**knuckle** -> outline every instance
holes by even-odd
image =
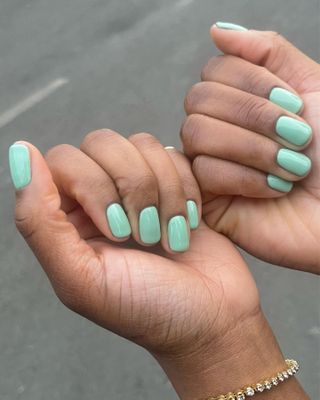
[[[239,107],[238,114],[240,120],[243,121],[246,126],[250,127],[254,127],[259,126],[266,123],[266,117],[267,109],[266,102],[262,99],[257,98],[253,96],[248,96],[242,103]]]
[[[283,41],[284,39],[284,38],[279,32],[275,31],[269,31],[268,34],[271,39],[276,42],[277,41]]]
[[[154,149],[152,148],[158,148],[159,144],[158,140],[151,134],[149,133],[138,133],[131,135],[128,139],[130,142],[138,146]]]
[[[196,147],[196,145],[198,138],[199,131],[201,130],[203,120],[204,116],[197,114],[190,114],[186,119],[183,124],[181,128],[181,139],[186,150],[189,151]]]
[[[249,196],[255,193],[257,189],[257,187],[260,187],[259,180],[259,175],[252,173],[252,169],[250,167],[244,166],[241,170],[239,179],[237,183],[238,189],[238,193]]]
[[[139,133],[136,133],[129,136],[129,140],[134,141],[150,141],[155,139],[153,135],[149,133],[143,132]]]
[[[80,180],[76,177],[69,177],[68,184],[69,190],[72,196],[84,209],[89,211],[92,206],[93,199],[103,199],[111,197],[116,199],[116,193],[112,183],[110,180],[103,179],[102,177],[92,177],[89,181],[88,179]]]
[[[93,146],[98,146],[102,138],[103,138],[104,141],[108,140],[112,141],[118,134],[115,132],[109,129],[100,129],[91,132],[86,135],[83,140],[80,147],[82,149],[90,148]]]
[[[210,183],[210,179],[205,179],[208,177],[218,175],[217,171],[215,169],[213,172],[211,163],[208,162],[208,158],[205,156],[198,156],[193,160],[192,167],[192,171],[201,191],[204,192],[208,191],[209,189],[208,190]]]
[[[214,76],[214,74],[218,71],[224,66],[226,61],[229,57],[224,55],[218,55],[220,56],[215,56],[211,58],[208,62],[203,68],[201,74],[201,80],[203,81],[212,80]]]
[[[192,86],[190,90],[188,92],[185,98],[184,105],[185,110],[187,114],[190,114],[197,108],[198,104],[202,102],[206,94],[206,83],[204,82],[199,82]]]
[[[266,83],[266,79],[267,71],[265,67],[259,66],[251,66],[253,67],[247,69],[247,72],[245,78],[245,88],[247,93],[254,94],[257,92],[257,88],[266,86],[267,87]]]
[[[196,181],[192,173],[187,173],[189,174],[185,174],[180,177],[182,182],[182,185],[184,189],[188,189],[190,191],[197,192],[199,189]]]
[[[60,144],[51,148],[46,152],[45,156],[45,160],[50,164],[65,157],[66,155],[67,154],[73,151],[74,151],[74,147],[72,145],[66,144]]]
[[[288,42],[282,35],[277,32],[267,32],[269,39],[265,44],[266,47],[265,52],[265,56],[261,63],[264,64],[266,63],[266,60],[268,60],[268,68],[277,70],[288,61],[289,55],[289,51],[288,53],[287,48]]]
[[[166,199],[174,199],[177,201],[183,197],[184,191],[182,186],[182,182],[181,180],[177,178],[177,179],[174,178],[168,183],[164,189]]]
[[[132,177],[121,177],[116,180],[116,185],[119,191],[120,196],[125,200],[130,201],[130,198],[138,195],[143,198],[148,199],[154,199],[154,194],[157,193],[157,182],[155,178],[151,172],[135,177],[133,180]]]
[[[23,199],[19,197],[17,198],[15,210],[15,223],[18,230],[26,240],[30,239],[39,231],[44,220],[47,225],[56,219],[57,212],[59,212],[60,208],[60,200],[56,193],[50,193],[42,197],[37,204],[32,203],[23,201]]]
[[[203,165],[203,159],[200,155],[193,160],[192,167],[192,169],[196,177],[199,177],[199,175],[201,172]]]
[[[22,213],[17,206],[16,211],[15,220],[15,224],[18,230],[21,234],[26,240],[30,240],[34,235],[37,230],[37,223],[33,215],[31,214],[27,215],[27,211]]]

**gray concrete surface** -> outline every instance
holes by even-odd
[[[182,102],[186,89],[198,79],[200,68],[211,55],[217,53],[209,39],[208,28],[216,20],[234,21],[249,27],[279,30],[312,57],[319,60],[319,0],[196,0],[77,0],[0,0],[0,115],[36,91],[59,77],[67,77],[69,83],[0,130],[0,219],[0,247],[1,261],[0,284],[0,400],[27,400],[176,399],[175,395],[159,367],[143,350],[97,327],[67,310],[57,301],[45,277],[31,253],[17,233],[13,224],[13,196],[7,166],[7,148],[13,141],[23,138],[31,141],[44,151],[53,145],[63,142],[78,144],[85,133],[98,127],[110,127],[126,134],[133,131],[152,131],[167,145],[177,145],[179,125],[183,115]],[[319,398],[319,350],[320,345],[319,296],[319,282],[315,277],[268,266],[250,257],[249,261],[260,288],[264,307],[285,353],[302,361],[301,380],[314,400]]]

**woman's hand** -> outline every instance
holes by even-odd
[[[17,189],[16,220],[17,226],[43,267],[61,301],[73,310],[102,326],[148,349],[159,361],[183,399],[193,399],[230,390],[249,382],[254,382],[284,367],[283,357],[261,312],[257,288],[241,256],[229,240],[210,229],[203,223],[192,234],[190,249],[187,253],[173,252],[167,242],[167,224],[176,214],[187,218],[185,200],[192,199],[199,205],[199,194],[188,161],[176,150],[165,150],[155,138],[147,134],[134,135],[128,140],[113,132],[104,130],[89,134],[79,149],[66,145],[59,146],[49,151],[45,160],[34,146],[22,141],[10,148],[10,161],[13,180]],[[149,206],[154,206],[159,210],[163,250],[159,245],[155,250],[143,246],[139,232],[139,212]],[[105,208],[114,203],[124,206],[121,216],[128,214],[135,242],[115,243],[124,239],[114,237],[105,219]],[[303,395],[296,381],[292,380],[293,387],[288,384],[284,386],[289,393]],[[175,231],[174,238],[183,237]]]
[[[225,30],[214,26],[211,32],[216,45],[226,54],[211,59],[201,74],[203,82],[196,85],[188,93],[185,104],[188,117],[182,128],[182,138],[185,152],[193,161],[193,171],[200,185],[204,200],[203,209],[204,219],[211,228],[224,234],[241,247],[257,257],[272,263],[316,273],[320,271],[320,66],[298,50],[280,36],[271,32]]]

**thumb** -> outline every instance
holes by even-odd
[[[9,148],[9,163],[12,180],[16,190],[16,205],[15,218],[17,227],[45,270],[59,298],[70,308],[77,310],[82,301],[83,294],[89,295],[85,288],[88,278],[90,267],[99,265],[98,258],[93,250],[85,241],[81,239],[75,227],[67,220],[67,216],[60,208],[60,196],[54,183],[49,169],[43,157],[36,147],[26,142],[17,142]]]
[[[300,93],[317,90],[320,90],[320,68],[318,64],[294,46],[277,32],[266,32],[262,31],[246,30],[242,26],[237,29],[237,25],[222,23],[217,22],[211,29],[211,35],[217,47],[225,53],[237,56],[258,65],[263,66],[283,80]]]

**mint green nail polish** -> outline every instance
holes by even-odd
[[[299,146],[306,144],[309,140],[312,134],[312,129],[309,125],[305,123],[290,117],[282,116],[277,122],[276,127],[276,131],[278,135],[284,139],[292,144]]]
[[[297,113],[301,110],[303,106],[303,102],[302,99],[293,93],[287,90],[277,87],[273,89],[272,90],[269,97],[270,101],[289,111],[293,113]]]
[[[187,207],[189,223],[191,229],[195,229],[198,228],[199,224],[199,220],[198,211],[196,203],[192,200],[188,200],[187,203]]]
[[[140,212],[139,221],[139,226],[140,238],[143,243],[148,244],[154,244],[160,241],[161,237],[160,223],[157,208],[153,206],[144,209]]]
[[[186,251],[189,247],[189,233],[187,224],[186,219],[182,216],[176,216],[171,218],[168,225],[168,233],[169,245],[171,250],[177,252],[182,252]]]
[[[248,29],[240,25],[235,24],[226,22],[223,22],[219,21],[218,23],[217,21],[215,25],[220,29],[232,30],[239,31],[248,31]]]
[[[294,174],[299,176],[303,176],[310,171],[312,164],[311,160],[303,154],[287,149],[280,149],[277,155],[277,162],[281,167],[290,172]]]
[[[107,207],[106,214],[110,229],[114,237],[119,238],[125,238],[131,234],[131,229],[129,221],[127,216],[125,212],[120,204],[115,203]]]
[[[267,178],[267,182],[269,187],[277,191],[287,193],[291,191],[293,187],[293,183],[282,179],[276,176],[272,175],[268,175]]]
[[[27,146],[23,144],[16,143],[11,145],[9,149],[9,164],[12,181],[14,186],[16,190],[20,190],[26,186],[31,182],[31,167],[29,150]]]

